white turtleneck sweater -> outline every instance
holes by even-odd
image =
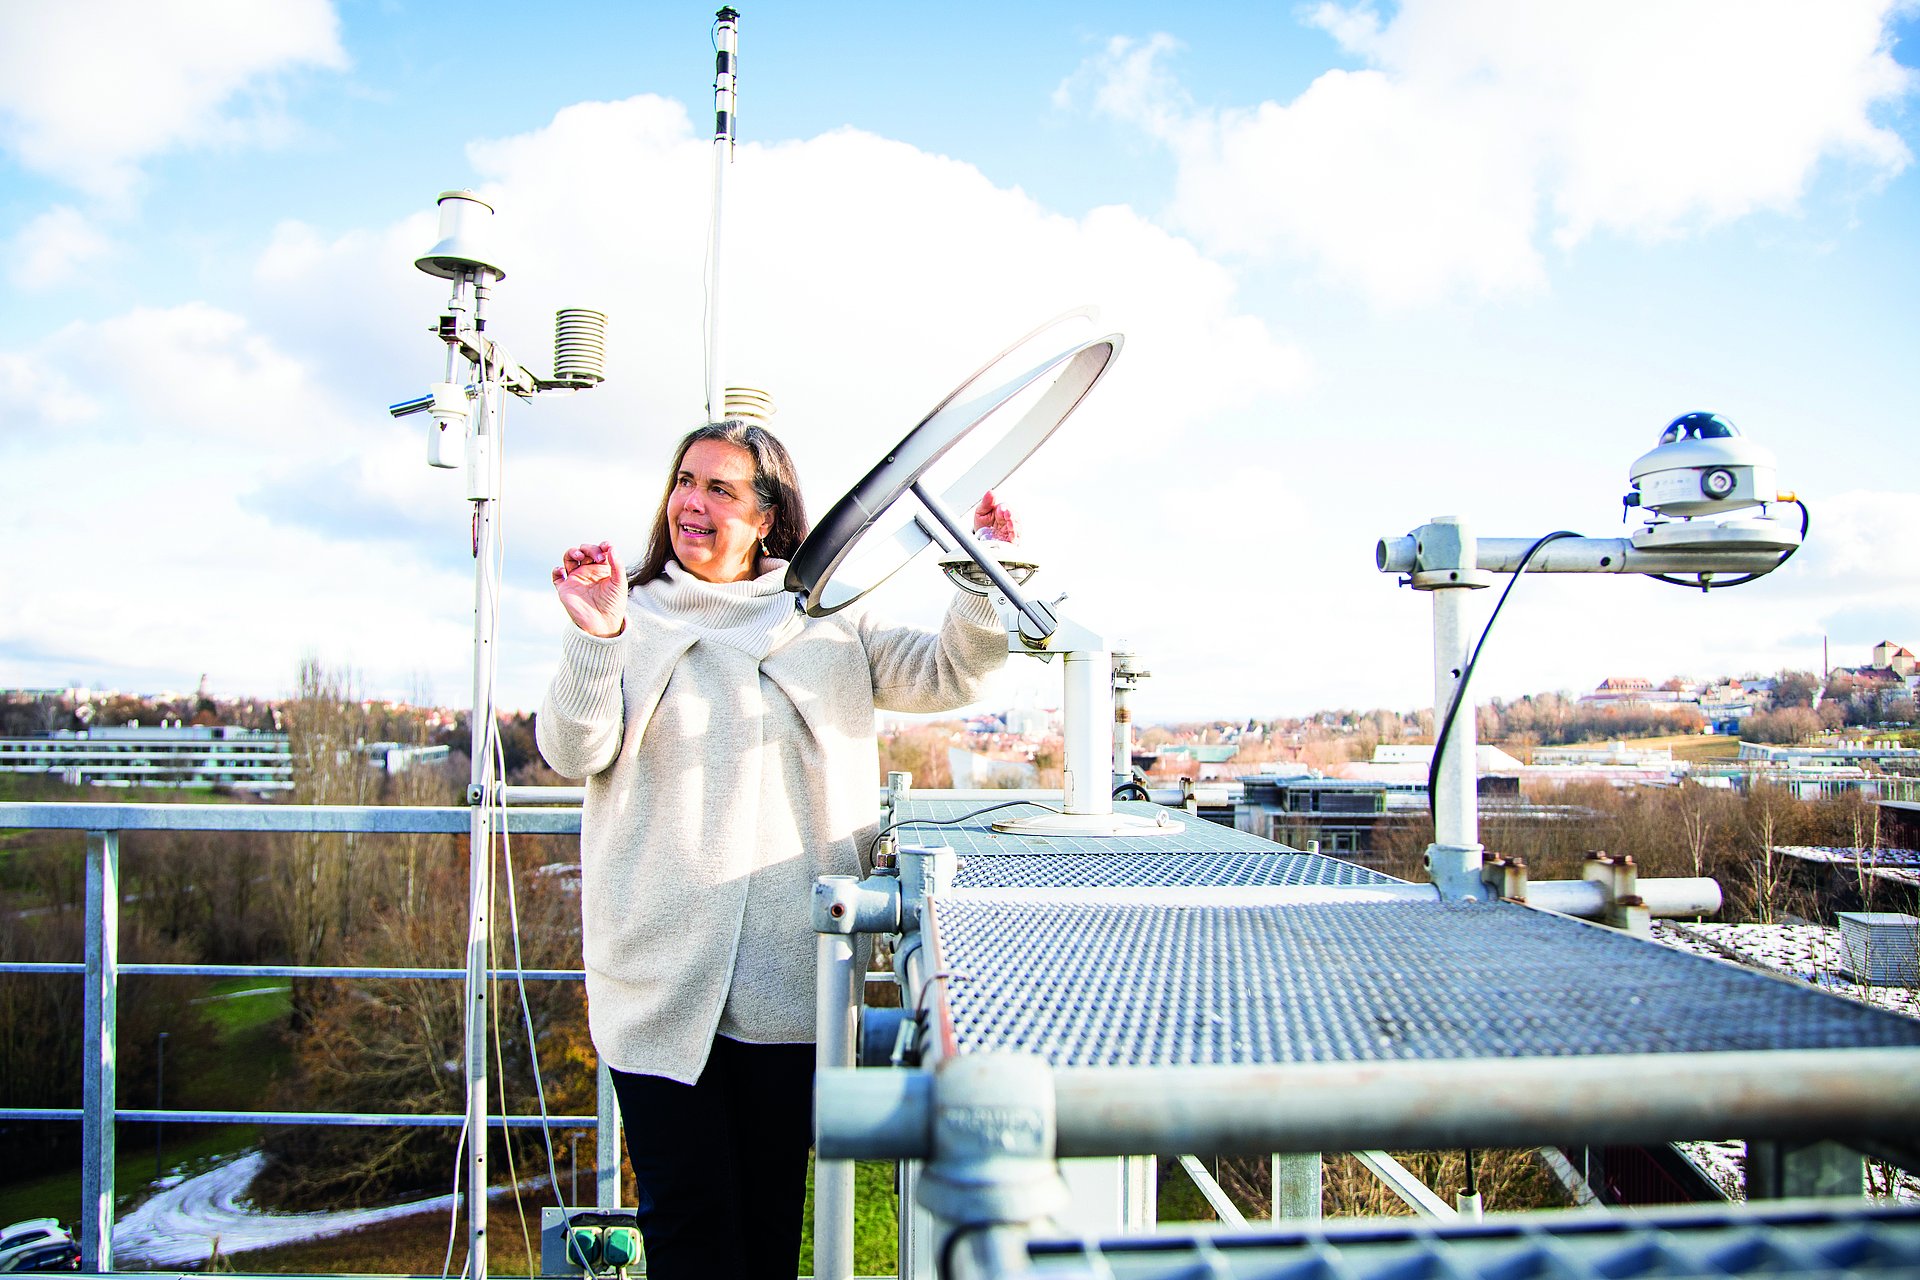
[[[699,1076],[715,1033],[757,1044],[813,1040],[814,946],[809,917],[811,884],[820,874],[859,874],[878,820],[875,709],[921,712],[952,709],[975,699],[981,678],[1005,660],[1004,634],[985,599],[960,594],[938,634],[881,625],[856,606],[825,619],[807,618],[784,587],[785,561],[764,561],[761,576],[741,583],[707,584],[670,562],[664,575],[631,591],[623,634],[603,640],[571,627],[537,724],[539,749],[557,773],[588,781],[582,835],[584,953],[591,1033],[602,1059],[615,1068],[692,1083]]]

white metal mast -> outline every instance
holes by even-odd
[[[471,548],[475,563],[469,786],[469,922],[466,951],[465,1164],[470,1275],[484,1278],[487,1266],[489,990],[491,974],[492,838],[503,794],[495,784],[495,639],[498,623],[500,546],[499,535],[504,409],[508,395],[529,399],[542,392],[587,390],[604,379],[604,315],[598,311],[566,310],[557,316],[554,378],[542,379],[517,364],[487,331],[486,309],[492,287],[505,276],[487,241],[493,208],[471,191],[446,191],[439,197],[440,239],[416,264],[422,272],[451,281],[452,293],[434,330],[447,347],[444,381],[433,385],[426,395],[391,406],[394,417],[428,414],[427,455],[430,466],[466,469],[466,497],[473,507]]]

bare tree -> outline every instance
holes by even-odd
[[[1783,856],[1776,851],[1785,806],[1793,798],[1773,784],[1758,783],[1749,794],[1747,809],[1747,829],[1755,848],[1748,869],[1754,895],[1753,910],[1760,923],[1775,924],[1784,887]]]
[[[1705,789],[1693,784],[1683,784],[1678,795],[1679,819],[1693,874],[1697,878],[1705,874],[1705,857],[1709,839],[1714,829],[1703,801]]]
[[[351,670],[328,667],[312,654],[301,661],[296,696],[281,708],[293,766],[293,801],[304,804],[361,805],[373,800],[373,777],[357,750],[364,742],[367,722]],[[357,902],[367,900],[366,885],[354,883],[354,857],[359,836],[309,833],[286,837],[269,880],[272,908],[292,963],[320,963],[329,944],[351,934]],[[302,983],[295,982],[293,998],[297,1023],[309,1012]]]

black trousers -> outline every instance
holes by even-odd
[[[649,1075],[611,1071],[637,1185],[637,1205],[649,1280],[793,1280],[798,1274],[807,1161],[811,1141],[815,1049],[812,1044],[753,1045],[716,1036],[706,1068],[693,1086]]]

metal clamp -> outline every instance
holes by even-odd
[[[899,932],[902,919],[902,896],[900,880],[888,873],[863,879],[842,875],[824,875],[817,878],[812,893],[812,923],[815,933],[847,935],[859,933]]]

